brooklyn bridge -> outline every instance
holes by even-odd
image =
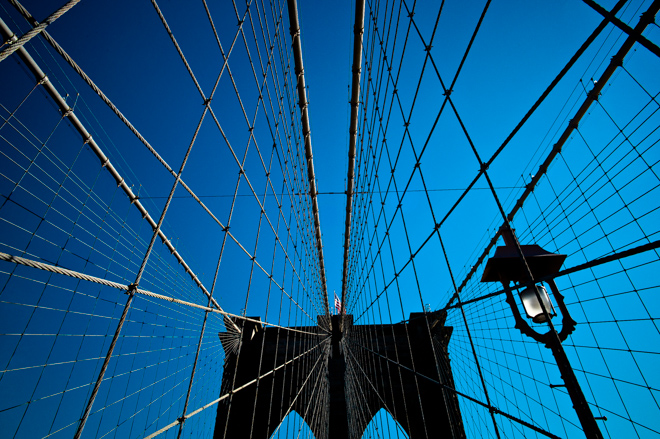
[[[659,0],[468,1],[364,0],[325,2],[267,0],[0,0],[0,438],[498,438],[660,438],[660,55]]]

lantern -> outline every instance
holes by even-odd
[[[532,319],[534,323],[545,323],[547,320],[543,310],[544,308],[550,318],[556,316],[549,296],[545,287],[541,285],[537,285],[526,289],[520,292],[520,297],[527,316]]]

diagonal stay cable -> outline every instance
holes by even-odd
[[[600,93],[614,73],[622,64],[624,58],[632,48],[635,42],[634,37],[628,37],[603,73],[589,93],[550,152],[533,177],[525,190],[507,216],[507,220],[511,221],[544,175],[555,158],[559,153],[590,107],[597,100]],[[499,228],[462,282],[457,291],[449,300],[448,305],[451,305],[485,259],[499,238],[502,232]],[[655,15],[660,8],[660,0],[655,0],[644,15],[643,14],[635,28],[641,31],[654,19]]]
[[[299,389],[286,411],[284,412],[284,416],[281,418],[284,418],[292,411],[295,404],[298,399],[305,388],[307,382],[315,370],[318,363],[325,356],[319,355],[311,370],[305,379],[299,387]],[[276,434],[281,427],[282,423],[273,431],[271,437],[275,437]],[[319,378],[323,374],[321,370],[315,382],[314,388],[315,390]]]
[[[157,224],[153,231],[151,240],[142,260],[142,263],[135,277],[135,281],[129,287],[128,294],[128,298],[124,308],[97,379],[73,439],[79,439],[82,433],[93,406],[105,374],[124,323],[135,295],[135,290],[137,289],[154,247],[156,240],[159,236],[164,221],[182,174],[198,135],[208,108],[207,104],[197,125],[194,133],[187,149],[181,165]]]
[[[125,193],[130,201],[138,210],[144,219],[148,222],[152,229],[157,230],[156,223],[129,186],[110,161],[70,107],[27,51],[22,46],[17,52],[39,82],[43,82],[45,89],[58,106],[64,115],[68,117],[75,129],[80,133],[84,140],[110,174]],[[211,296],[200,280],[162,231],[158,229],[158,235],[172,255],[176,258],[178,262],[207,297]],[[0,18],[0,33],[7,39],[15,38],[5,23]],[[214,298],[213,305],[220,310],[223,310]]]
[[[614,9],[612,11],[608,11],[593,0],[583,0],[583,2],[591,7],[595,11],[601,15],[608,21],[631,37],[635,39],[635,41],[650,51],[657,56],[660,57],[660,48],[642,35],[642,30],[638,29],[633,29],[615,16],[616,12]]]
[[[490,166],[495,159],[536,110],[554,88],[607,25],[607,20],[603,20],[597,28],[592,33],[574,55],[537,100],[534,104],[489,160],[484,164],[486,168]],[[483,173],[483,169],[481,169],[470,184],[463,193],[449,210],[442,220],[438,223],[437,227],[441,226],[447,219],[458,205],[477,182]],[[618,11],[626,2],[626,0],[620,0],[612,11]],[[430,59],[436,70],[436,74],[441,79],[434,60],[431,55]],[[446,95],[445,102],[448,98],[451,91],[451,87],[445,90]],[[430,138],[430,134],[421,153],[423,153]],[[427,239],[418,251],[429,241]],[[479,264],[476,264],[473,269],[475,271]],[[429,236],[429,238],[435,233],[435,229]],[[402,198],[408,192],[404,191]],[[458,288],[460,293],[460,291],[464,285]],[[416,30],[419,31],[415,25]]]
[[[450,210],[445,217],[440,223],[436,224],[436,230],[444,222],[460,202],[470,189],[472,185],[474,185],[480,176],[487,168],[489,164],[493,159],[494,161],[494,156],[489,162],[485,163],[481,170],[480,170],[479,174],[464,193],[454,205]],[[395,279],[407,266],[412,260],[417,253],[423,248],[433,235],[435,232],[435,230],[433,230],[428,237],[420,246],[416,252],[412,254],[410,259],[408,260],[397,274],[395,274]],[[587,43],[585,43],[578,53],[584,50],[582,49],[586,49]],[[385,288],[386,289],[394,282],[394,278],[393,280],[389,282]],[[491,245],[494,243],[499,235],[499,231],[498,233],[491,243]],[[593,35],[597,32],[594,32],[588,41],[589,41],[596,37]],[[536,107],[532,107],[534,108],[524,117],[528,117],[532,111]],[[479,264],[477,264],[473,267],[473,271],[475,271]],[[375,300],[376,300],[382,295],[384,291],[377,296]],[[540,100],[542,100],[543,99],[539,99],[535,105],[536,106],[538,106]],[[516,131],[520,128],[521,124],[519,124],[519,126],[513,131]],[[458,289],[459,293],[462,287],[463,287],[465,283]],[[513,133],[509,137],[505,143],[512,137]],[[385,232],[389,231],[389,224]],[[504,143],[500,149],[501,150],[505,146]],[[546,93],[544,93],[544,95],[550,91],[546,89]],[[536,177],[540,178],[540,175],[536,175]],[[483,254],[487,255],[488,251],[487,251]],[[526,187],[529,189],[531,184]],[[564,71],[561,73],[565,73]],[[602,88],[603,84],[601,84]],[[379,245],[379,249],[380,251],[380,247]],[[565,70],[567,70],[566,67]],[[399,209],[399,207],[396,208]],[[569,64],[571,63],[570,61]],[[544,97],[543,95],[542,98]]]
[[[137,208],[142,216],[155,231],[157,228],[157,224],[150,215],[110,161],[83,125],[74,112],[27,51],[22,46],[17,52],[34,75],[37,81],[42,82],[46,90],[58,106],[64,115],[68,117],[74,127],[81,135],[85,142],[96,155],[102,164],[108,171],[127,196],[132,204]],[[158,230],[158,234],[164,244],[177,260],[192,279],[208,298],[210,294],[195,274],[162,231]],[[0,32],[5,39],[11,39],[16,37],[0,18]],[[213,303],[216,308],[222,309],[214,298]]]
[[[414,371],[406,366],[401,364],[366,347],[358,343],[352,342],[362,349],[389,362],[394,363],[397,367],[410,372],[421,378],[431,382],[445,389],[469,400],[488,409],[488,410],[512,420],[545,436],[550,438],[559,439],[559,437],[541,428],[521,419],[507,413],[493,406],[491,406],[479,400],[461,392],[451,387],[423,374]]]
[[[529,119],[566,74],[581,57],[605,28],[607,24],[607,20],[603,20],[599,25],[585,41],[566,64],[523,117],[512,131],[484,165],[489,167]],[[443,224],[468,193],[470,190],[474,190],[474,186],[483,174],[483,170],[480,169],[475,177],[463,193],[445,215],[439,224]],[[620,0],[612,11],[617,11],[626,4],[627,0]],[[439,72],[434,60],[431,60],[439,77]]]
[[[103,285],[121,290],[127,292],[131,290],[131,286],[119,283],[71,270],[45,263],[0,252],[0,260],[30,267],[79,279]],[[135,288],[134,293],[150,297],[215,313],[230,317],[261,324],[267,326],[277,327],[289,331],[315,335],[316,333],[285,327],[275,324],[253,319],[240,315],[233,314],[220,309],[214,308],[193,303],[138,288]]]
[[[610,255],[597,258],[587,262],[561,271],[555,274],[538,278],[538,282],[545,281],[599,266],[608,263],[619,260],[642,253],[660,248],[660,241],[656,240],[630,249],[614,253]],[[491,298],[505,293],[505,290],[498,290],[475,298],[463,301],[458,304],[449,303],[444,309],[458,308],[462,306]],[[520,283],[510,287],[510,290],[522,289],[528,285],[525,283]]]
[[[221,401],[242,390],[257,382],[257,381],[275,373],[275,372],[289,364],[307,355],[318,348],[323,343],[327,340],[327,338],[322,340],[313,347],[291,359],[269,371],[253,379],[212,401],[185,416],[186,420],[198,414],[204,410],[212,406],[217,404]],[[149,436],[145,437],[145,439],[151,439],[169,430],[184,421],[183,419],[177,419],[177,420],[167,425]]]
[[[53,47],[71,66],[137,137],[148,149],[154,156],[167,170],[171,175],[176,176],[175,172],[150,144],[124,116],[119,110],[82,70],[75,62],[45,30],[42,34]],[[209,209],[182,179],[180,183],[206,212],[229,236],[251,260],[253,256],[228,229]],[[66,103],[48,80],[47,76],[39,69],[40,74],[33,72],[45,85],[47,90],[56,101],[64,113],[71,118],[78,118],[70,110]],[[185,270],[203,291],[208,298],[210,295],[203,286],[179,254],[166,236],[160,231],[160,237],[168,248]],[[128,190],[127,194],[132,204],[136,205],[145,219],[146,219],[153,228],[155,224],[147,212],[142,206],[139,200],[139,196],[133,194],[125,183],[123,183],[123,178],[115,177],[112,171],[110,172],[120,185],[124,191]],[[9,0],[24,17],[34,25],[38,24],[32,15],[16,0]],[[100,148],[92,148],[102,162],[109,170],[114,169],[109,160],[100,150]],[[84,130],[83,138],[92,139],[79,121],[73,125],[79,130]],[[255,260],[255,264],[271,279],[273,274],[267,272],[259,262]],[[15,38],[7,27],[5,38],[10,39]],[[227,65],[228,58],[229,54],[227,54],[223,66]],[[215,299],[212,299],[214,306],[219,307]],[[22,57],[21,53],[26,49],[22,48],[18,54]],[[279,289],[284,288],[275,282]],[[240,29],[236,34],[234,42],[238,36]],[[208,108],[215,119],[212,109]],[[52,92],[59,96],[59,99],[54,96]],[[294,271],[299,276],[294,266]],[[289,294],[284,292],[293,300]],[[27,63],[29,67],[32,63]],[[224,71],[224,66],[220,74]],[[95,143],[93,139],[89,141]],[[216,118],[216,123],[219,123]]]
[[[239,168],[241,174],[245,180],[261,210],[265,212],[265,208],[261,202],[237,155],[216,115],[210,105],[206,105],[220,133],[228,147],[233,158]],[[156,1],[152,0],[151,2],[176,49],[180,57],[184,63],[191,77],[195,83],[200,95],[206,104],[211,103],[204,93],[201,89],[193,72],[166,20]],[[277,235],[271,220],[266,212],[264,216],[274,234]],[[255,264],[271,279],[273,274],[268,273],[255,259]],[[245,253],[253,257],[231,234],[232,238]],[[283,251],[284,249],[281,240],[277,240]],[[312,317],[305,311],[302,311],[313,321]],[[294,301],[296,305],[300,307],[298,303]],[[294,272],[297,272],[294,267]],[[282,287],[278,285],[279,288],[284,288]]]
[[[230,79],[234,88],[238,102],[241,107],[245,121],[250,132],[249,138],[254,141],[255,148],[266,176],[268,185],[272,190],[273,194],[277,193],[270,177],[271,173],[271,170],[267,169],[264,161],[263,156],[258,144],[257,139],[254,135],[254,124],[256,120],[257,113],[260,105],[263,106],[264,113],[267,115],[266,107],[263,98],[264,86],[266,89],[266,94],[271,104],[271,110],[273,119],[277,120],[278,119],[272,107],[272,99],[270,89],[267,85],[267,74],[270,72],[272,79],[276,86],[279,84],[274,75],[274,73],[276,66],[272,61],[274,57],[274,45],[272,45],[268,48],[267,71],[264,71],[264,67],[259,53],[259,56],[263,79],[259,82],[258,75],[255,69],[254,63],[251,56],[246,36],[241,28],[241,34],[245,45],[248,58],[256,85],[259,93],[259,97],[255,112],[255,120],[252,122],[249,121],[246,111],[236,84],[233,77],[231,70],[227,67]],[[286,230],[290,230],[291,227],[283,216],[282,208],[283,202],[275,196],[276,205],[278,206],[278,218],[282,217],[285,223]],[[248,183],[252,192],[251,196],[255,198],[256,201],[262,205],[265,203],[260,201],[249,180],[243,169],[240,170],[239,175],[244,177]],[[299,280],[300,280],[300,275],[291,262],[291,258],[286,251],[285,256]],[[270,118],[266,117],[274,144],[274,149],[277,142],[275,136],[272,132],[272,127]],[[268,214],[264,212],[266,218],[272,231],[277,237],[277,233]],[[233,1],[236,18],[240,21],[245,19],[245,13],[242,20],[239,15],[234,2]],[[217,36],[217,32],[214,31],[219,48],[224,57],[224,52]],[[248,7],[247,11],[247,15],[250,19],[251,27],[254,31],[254,28],[251,17],[250,9]],[[296,214],[296,222],[300,228],[300,218],[298,214]],[[280,18],[276,21],[281,22],[281,17],[283,13],[283,4],[280,10]],[[294,247],[293,251],[298,258],[298,247]],[[233,147],[227,142],[228,146],[233,154]],[[308,255],[308,250],[307,245],[304,247],[306,255]],[[279,247],[284,250],[282,243],[278,241]],[[257,36],[253,31],[253,35],[256,42]],[[318,314],[319,311],[315,303],[314,306]],[[282,168],[282,163],[280,161],[280,168],[284,171],[286,170]],[[280,34],[279,26],[276,35]],[[293,111],[291,111],[291,115],[293,118]],[[309,212],[308,208],[303,210]],[[257,52],[259,52],[258,45],[257,46]],[[276,122],[275,126],[277,126],[279,122]],[[307,195],[307,190],[303,193]],[[307,239],[303,241],[307,244]],[[281,117],[284,113],[280,112]],[[277,48],[281,50],[281,46]],[[239,167],[243,166],[243,162]],[[285,183],[286,181],[286,177],[284,177]],[[299,187],[297,191],[301,191]],[[309,298],[309,295],[306,290],[306,292]]]
[[[419,167],[419,163],[424,152],[429,142],[433,129],[432,130],[428,137],[422,150],[417,158],[417,166],[415,166],[401,197],[398,197],[398,204],[392,216],[392,220],[386,228],[386,234],[380,244],[378,249],[379,251],[384,243],[390,228],[394,223],[395,216],[401,208],[402,203],[402,199],[405,195],[409,187],[415,172]],[[465,51],[461,62],[452,82],[451,88],[456,81],[460,73],[462,67],[470,51],[470,49],[475,39],[488,7],[489,3],[487,3],[482,13],[479,21],[473,33],[469,44]],[[435,66],[430,51],[431,44],[427,44],[424,40],[418,27],[414,20],[414,11],[410,11],[406,3],[404,2],[410,21],[410,26],[414,27],[423,44],[426,48],[427,53],[425,59],[430,59]],[[389,193],[390,187],[393,181],[394,175],[394,170],[396,167],[400,156],[403,143],[402,142],[396,155],[395,163],[391,165],[392,173],[388,181],[386,194]],[[450,91],[446,88],[442,79],[438,73],[438,77],[445,92],[445,98],[439,113],[437,117],[433,128],[434,129],[447,101],[451,102],[449,97]],[[395,95],[403,116],[403,110],[401,102],[395,88],[392,99],[395,99]],[[406,262],[406,266],[421,249],[421,248],[416,252],[411,255],[411,259]],[[410,137],[408,130],[408,121],[403,125],[406,126],[405,132]],[[429,237],[435,232],[435,229]],[[411,107],[411,115],[413,109]],[[428,238],[425,242],[428,242]]]
[[[19,49],[31,39],[39,34],[39,33],[44,32],[46,27],[51,24],[78,3],[81,0],[70,0],[70,1],[48,17],[41,23],[33,28],[15,41],[10,41],[9,46],[0,53],[0,62],[2,61]]]

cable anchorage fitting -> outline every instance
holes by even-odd
[[[601,94],[601,93],[596,90],[596,88],[592,88],[588,93],[588,97],[594,100],[594,101],[598,101],[598,99]]]

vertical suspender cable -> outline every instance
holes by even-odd
[[[39,66],[23,46],[15,51],[34,76],[37,82],[41,82],[45,90],[51,97],[60,110],[68,119],[100,161],[102,165],[110,174],[129,199],[130,203],[136,207],[142,216],[149,224],[153,230],[157,230],[157,224],[125,181],[104,153],[72,109],[53,85]],[[210,294],[196,274],[192,270],[175,248],[171,242],[162,231],[158,229],[158,234],[164,244],[196,285],[200,288],[207,298],[211,298]],[[0,36],[10,44],[16,42],[17,38],[4,21],[0,18]],[[226,314],[213,297],[212,303],[221,313]],[[239,329],[232,320],[232,325]]]
[[[354,30],[354,43],[353,54],[351,108],[350,125],[349,129],[350,137],[349,143],[347,185],[346,190],[347,197],[346,202],[346,213],[344,239],[344,250],[342,284],[341,303],[341,309],[344,313],[346,302],[349,251],[350,241],[351,222],[352,210],[352,203],[357,135],[358,116],[360,93],[360,86],[362,55],[362,41],[364,30],[365,0],[356,0],[356,8]]]
[[[314,169],[309,120],[308,111],[308,103],[306,97],[306,88],[304,76],[304,69],[303,65],[297,4],[296,0],[288,0],[287,2],[295,65],[295,72],[297,80],[297,89],[299,100],[299,104],[301,111],[301,118],[303,133],[308,177],[316,237],[316,244],[318,252],[319,262],[320,280],[322,285],[323,303],[325,314],[329,316],[330,312],[327,292],[327,288],[319,214],[316,183]]]
[[[660,9],[660,1],[655,0],[646,12],[642,14],[638,23],[631,33],[621,46],[616,54],[611,58],[610,63],[595,83],[594,87],[588,92],[587,96],[568,124],[562,134],[525,188],[522,194],[507,216],[507,221],[513,221],[516,214],[523,206],[528,196],[533,192],[540,180],[548,172],[549,167],[571,136],[593,103],[597,101],[602,91],[618,68],[622,66],[624,59],[637,41],[638,37],[650,24],[654,23],[655,17]],[[499,228],[464,279],[448,303],[448,306],[452,304],[486,258],[502,234],[503,229]]]

